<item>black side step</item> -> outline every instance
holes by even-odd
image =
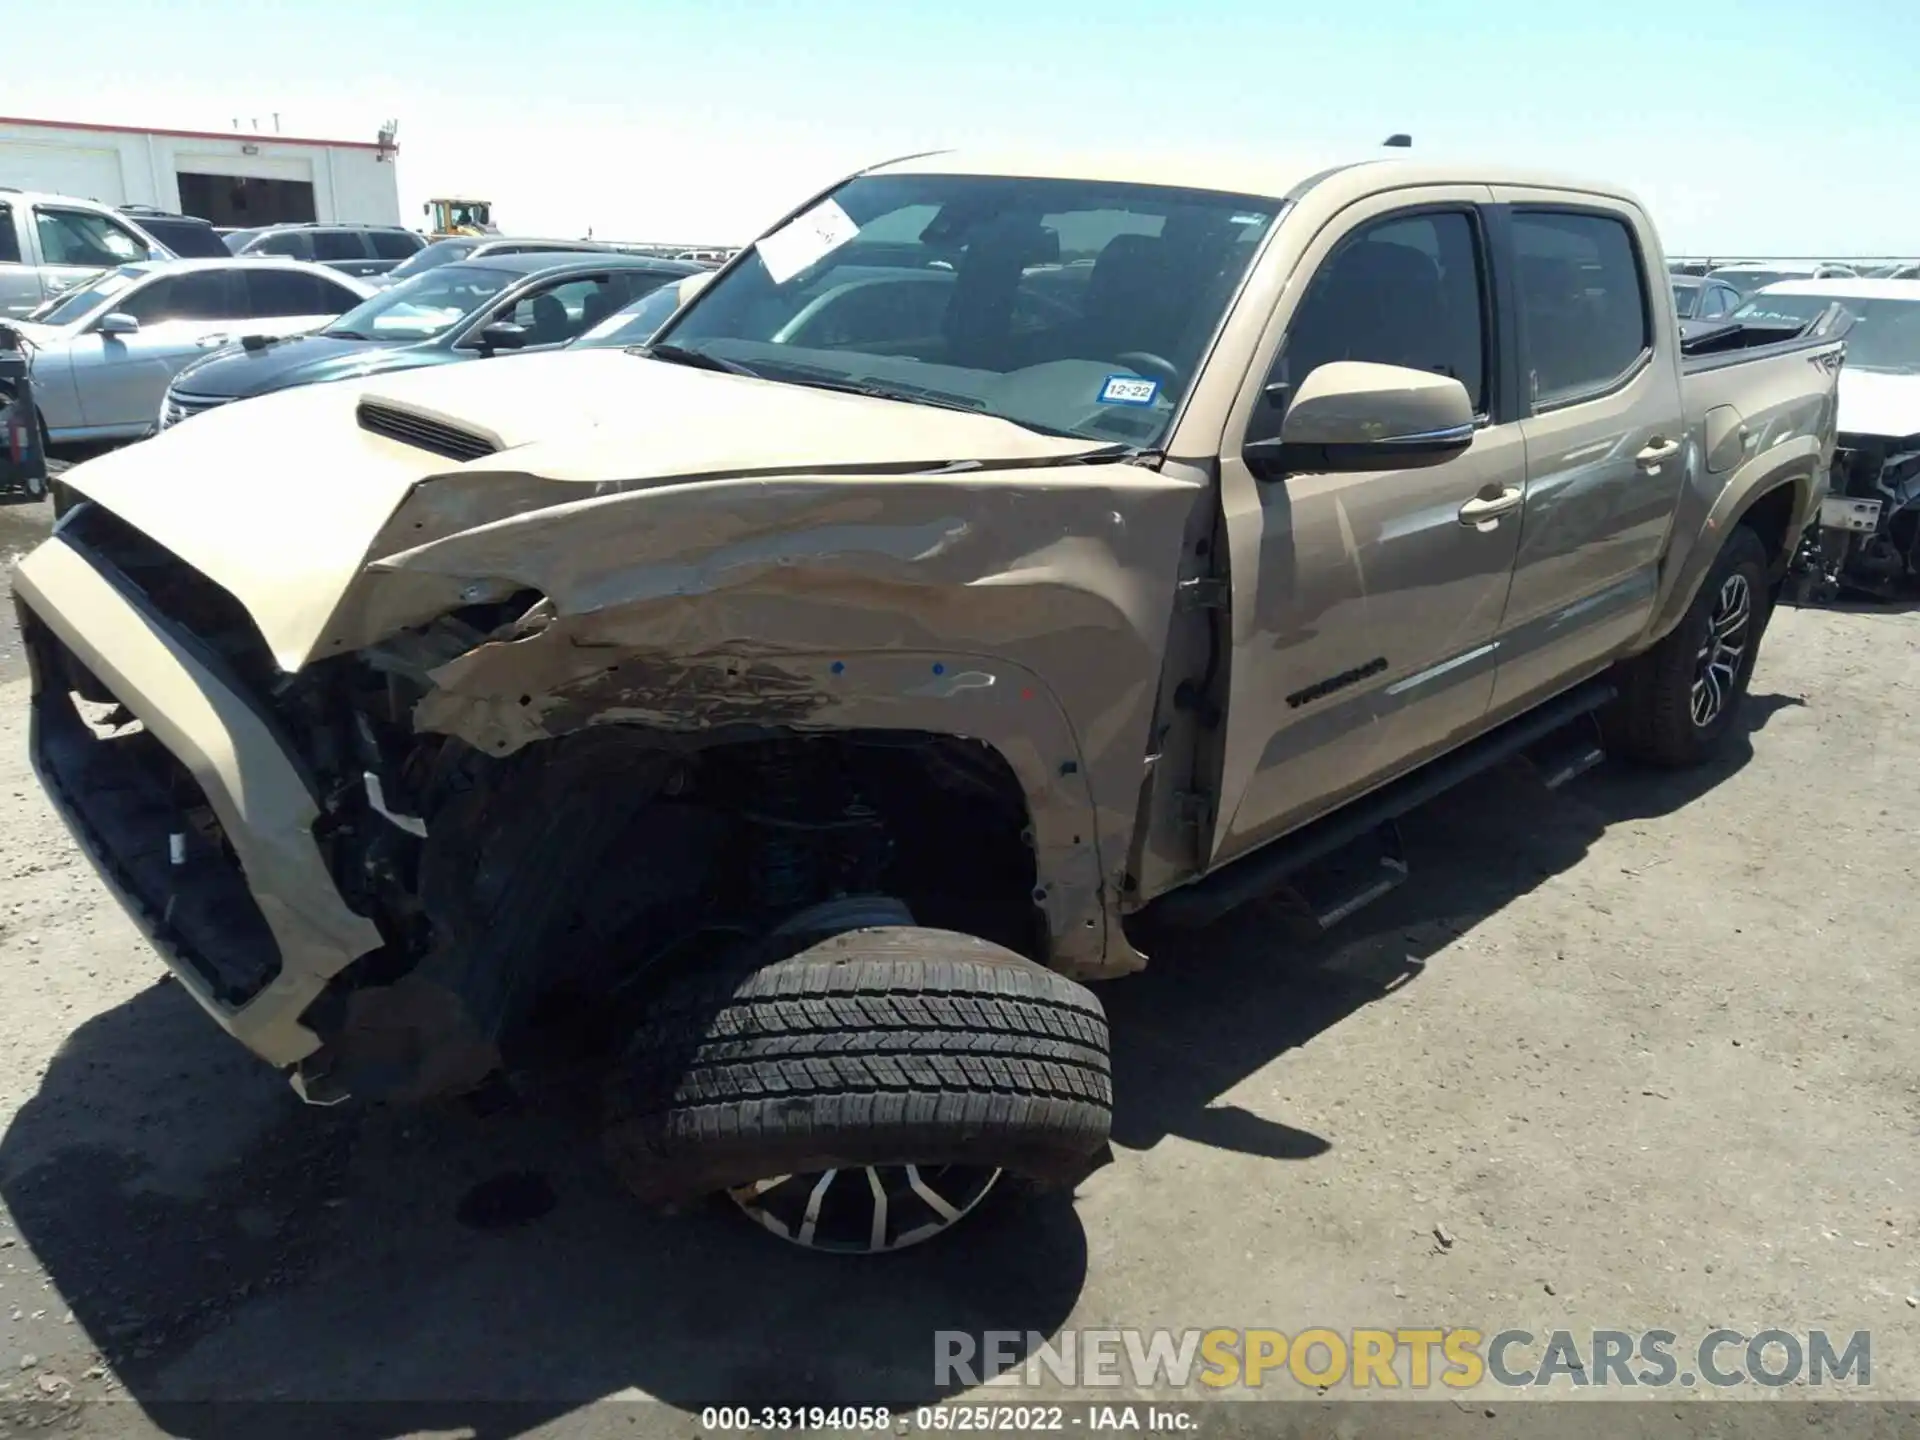
[[[1602,763],[1607,758],[1598,718],[1590,713],[1527,747],[1526,757],[1538,772],[1546,789],[1556,790]]]
[[[1160,922],[1177,926],[1208,925],[1244,903],[1261,897],[1308,866],[1542,740],[1570,722],[1588,717],[1617,696],[1615,685],[1597,679],[1576,687],[1408,774],[1202,878],[1154,901],[1145,911]]]
[[[1409,870],[1396,821],[1389,821],[1288,877],[1287,884],[1298,892],[1304,917],[1311,916],[1313,930],[1322,933],[1394,890],[1408,878]]]

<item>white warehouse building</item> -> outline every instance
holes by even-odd
[[[245,227],[301,221],[395,225],[402,223],[396,175],[397,148],[389,134],[368,142],[303,139],[274,133],[145,129],[93,123],[0,117],[0,187],[53,192],[117,206],[137,204],[201,217],[220,227]]]

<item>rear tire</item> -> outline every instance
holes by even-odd
[[[958,933],[905,926],[846,931],[772,963],[691,976],[665,991],[652,1005],[609,1080],[603,1145],[611,1167],[641,1199],[664,1204],[729,1190],[747,1211],[783,1177],[808,1180],[794,1190],[803,1199],[829,1171],[870,1171],[846,1177],[855,1192],[907,1189],[924,1196],[933,1172],[947,1166],[950,1224],[985,1196],[994,1170],[1057,1182],[1080,1178],[1109,1136],[1112,1094],[1107,1025],[1100,1003],[1083,987],[1002,947]],[[824,1248],[894,1250],[946,1227],[917,1223],[859,1243]]]
[[[1682,620],[1664,639],[1627,665],[1621,694],[1605,721],[1609,747],[1632,759],[1670,769],[1697,765],[1714,757],[1733,727],[1748,687],[1771,608],[1767,552],[1759,537],[1747,526],[1736,526]]]

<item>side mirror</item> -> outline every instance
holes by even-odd
[[[136,333],[140,328],[140,322],[135,316],[122,312],[111,312],[101,318],[94,327],[96,333],[103,336],[126,336]]]
[[[524,327],[509,321],[494,321],[483,327],[477,336],[481,347],[485,351],[517,349],[527,345],[530,333]]]
[[[1411,368],[1353,361],[1324,363],[1311,372],[1290,399],[1277,438],[1247,443],[1243,451],[1251,467],[1271,475],[1308,471],[1361,471],[1412,468],[1439,464],[1468,449],[1477,431],[1472,403],[1463,384],[1457,379]]]

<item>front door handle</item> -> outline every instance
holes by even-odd
[[[1677,454],[1681,447],[1680,441],[1663,441],[1656,438],[1649,445],[1638,452],[1635,458],[1638,468],[1650,471],[1655,470],[1666,460]]]
[[[1518,508],[1523,503],[1524,493],[1520,487],[1507,487],[1491,495],[1483,493],[1464,503],[1458,511],[1459,523],[1474,528],[1491,528],[1497,524],[1501,517]]]

